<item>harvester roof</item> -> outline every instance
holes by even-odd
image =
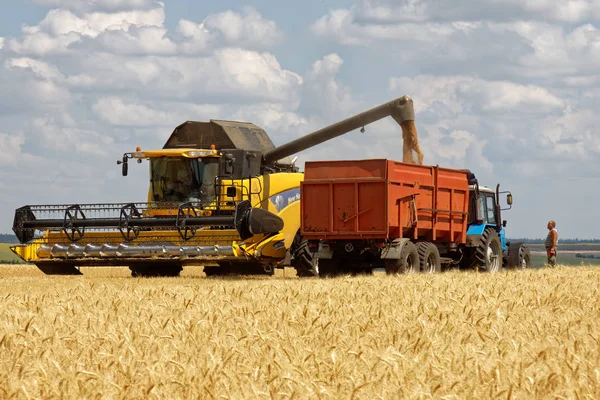
[[[187,148],[210,149],[211,145],[215,145],[217,149],[240,149],[264,152],[275,148],[273,143],[265,131],[252,123],[235,121],[211,120],[207,122],[188,121],[176,127],[172,134],[166,142],[163,148]]]

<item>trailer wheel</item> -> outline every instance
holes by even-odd
[[[524,269],[531,268],[531,256],[529,248],[520,242],[519,242],[509,244],[509,250],[507,260],[507,264],[508,268],[513,269]]]
[[[433,243],[429,242],[418,242],[417,246],[420,262],[420,271],[424,273],[434,273],[441,272],[441,259],[438,248]]]
[[[291,248],[293,259],[292,264],[296,271],[298,277],[319,277],[319,260],[311,253],[308,240],[303,240],[299,234],[296,234]]]
[[[417,273],[420,269],[420,265],[419,254],[416,245],[409,241],[404,244],[398,259],[385,259],[385,267],[387,275],[392,275],[404,273]]]
[[[484,230],[481,237],[479,246],[476,248],[472,257],[471,266],[475,269],[482,269],[488,272],[499,272],[502,268],[502,256],[501,243],[497,232],[492,228],[489,227]]]

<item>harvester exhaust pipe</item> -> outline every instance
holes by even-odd
[[[410,96],[406,95],[326,127],[278,147],[272,150],[265,152],[263,156],[263,162],[267,164],[275,162],[291,155],[297,153],[354,130],[365,126],[371,123],[391,115],[397,123],[400,124],[403,132],[404,150],[404,161],[407,162],[417,163],[414,160],[409,162],[408,158],[412,159],[412,150],[417,153],[418,163],[422,164],[423,156],[418,146],[417,132],[414,122],[415,117],[414,112],[413,101]]]

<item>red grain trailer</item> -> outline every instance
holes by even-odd
[[[422,270],[437,271],[441,269],[441,255],[447,255],[466,242],[469,195],[468,171],[405,163],[385,159],[322,161],[306,162],[304,180],[301,184],[301,236],[308,240],[319,261],[321,271],[341,272],[371,270],[380,263],[390,273]]]

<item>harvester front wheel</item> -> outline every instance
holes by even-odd
[[[480,239],[480,243],[473,253],[471,264],[472,268],[477,270],[482,269],[485,271],[494,273],[500,271],[502,268],[502,254],[501,243],[497,232],[492,228],[489,227],[484,230]]]
[[[417,246],[412,242],[408,241],[403,246],[398,259],[385,259],[385,269],[387,274],[391,275],[407,273],[417,273],[420,269],[420,261]]]
[[[420,271],[424,273],[434,273],[441,272],[441,260],[438,248],[433,243],[429,242],[419,242],[417,245],[417,249],[419,254],[420,266]]]
[[[294,239],[291,249],[293,258],[292,264],[296,271],[297,277],[316,277],[320,276],[319,269],[319,262],[317,258],[310,250],[308,240],[303,240],[301,236],[297,234]]]
[[[132,277],[178,277],[183,269],[182,265],[164,264],[155,263],[157,264],[148,263],[150,264],[138,265],[133,265],[129,267]]]

